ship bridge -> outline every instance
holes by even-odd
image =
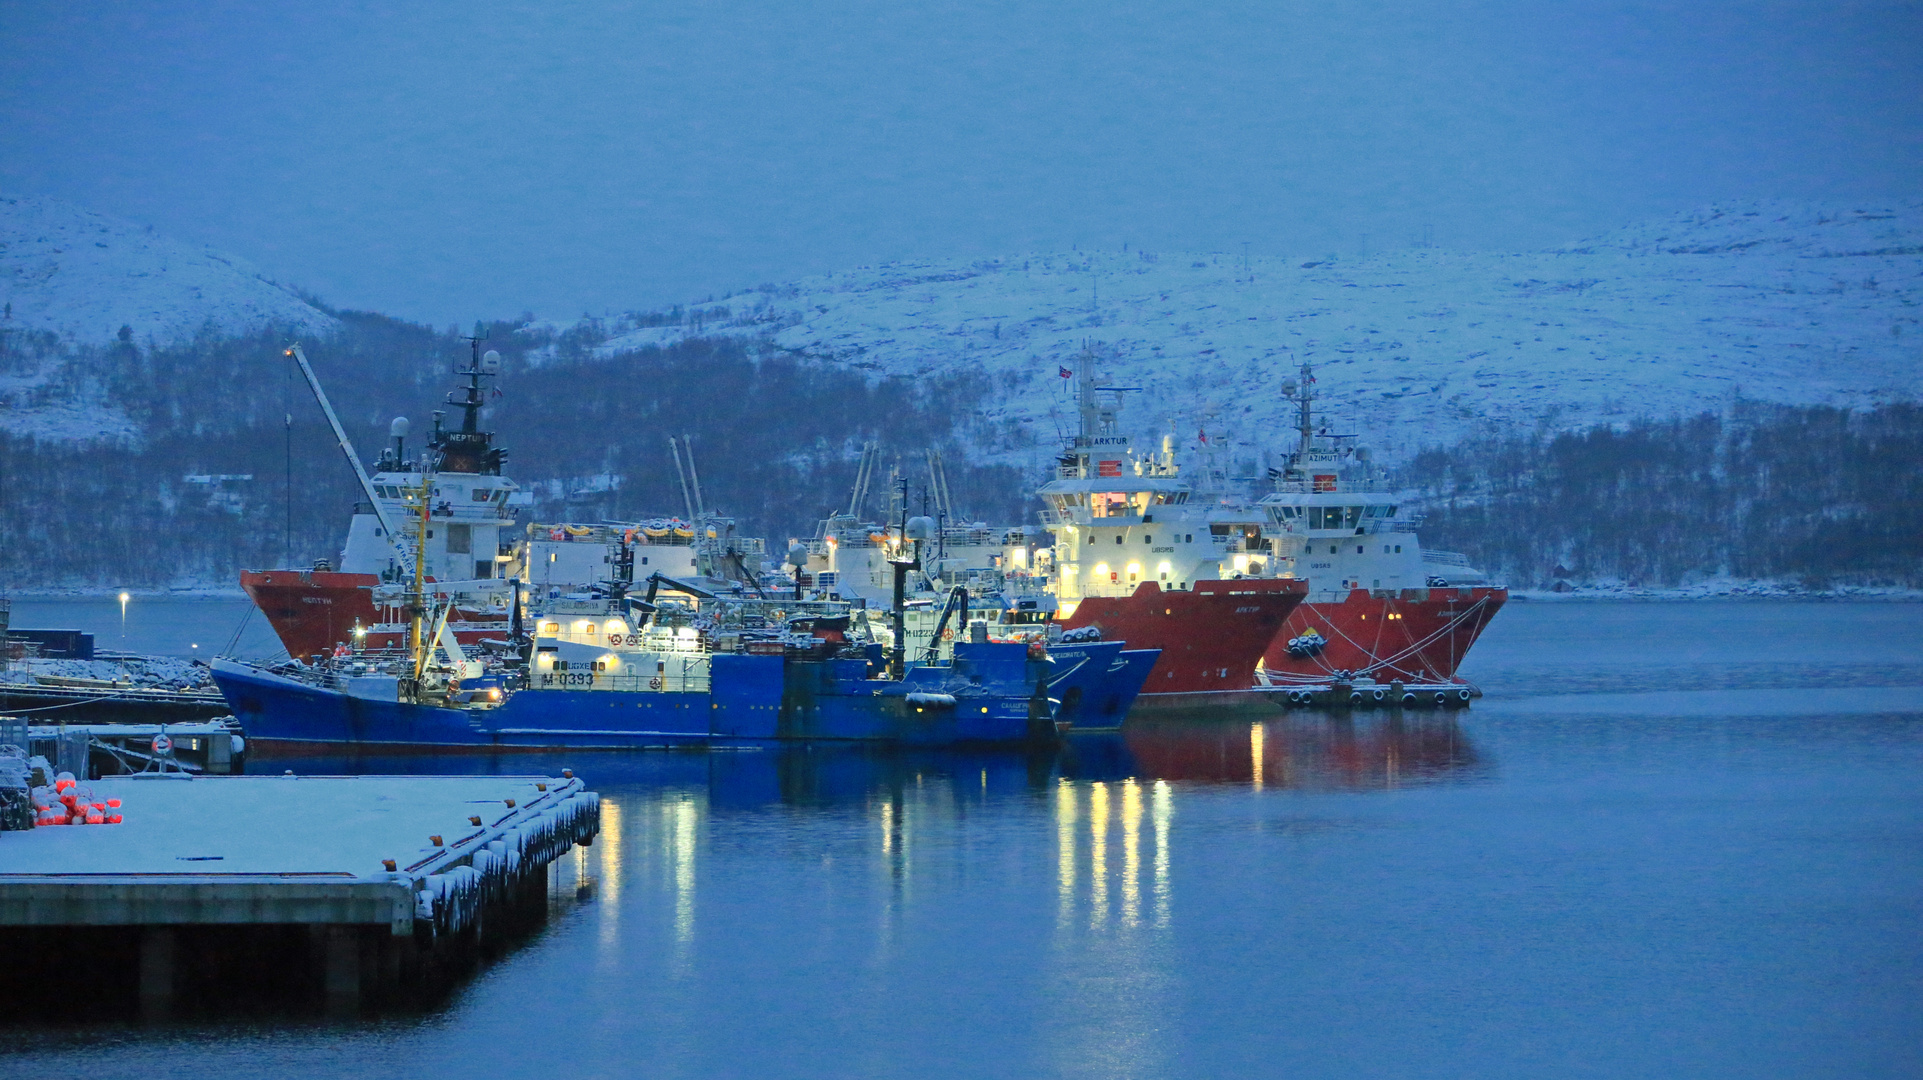
[[[1151,522],[1157,507],[1186,505],[1192,494],[1190,483],[1175,476],[1160,475],[1059,477],[1037,491],[1045,503],[1044,518],[1048,524],[1099,524],[1125,526]]]

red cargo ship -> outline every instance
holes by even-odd
[[[1314,376],[1305,363],[1300,381],[1288,380],[1282,388],[1298,406],[1298,446],[1276,478],[1274,491],[1260,500],[1262,530],[1276,568],[1308,583],[1310,595],[1264,652],[1263,673],[1268,682],[1283,686],[1354,678],[1434,684],[1451,681],[1468,650],[1508,597],[1460,554],[1422,549],[1413,519],[1375,475],[1366,450],[1355,445],[1352,436],[1316,431],[1312,409]]]

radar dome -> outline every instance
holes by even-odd
[[[1295,395],[1298,389],[1298,385],[1294,378],[1290,378],[1284,380],[1281,384],[1281,390],[1284,395],[1292,397]]]
[[[806,565],[809,555],[808,548],[798,543],[791,546],[788,550],[786,558],[787,564],[799,569]]]
[[[933,518],[926,516],[916,516],[908,519],[905,525],[905,535],[908,540],[915,541],[924,541],[933,539],[937,527]]]
[[[490,349],[481,356],[480,368],[483,373],[494,374],[499,372],[502,359],[498,351]]]
[[[404,438],[410,433],[410,424],[406,417],[395,417],[390,424],[390,437],[397,438]]]

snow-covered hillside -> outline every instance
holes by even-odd
[[[1923,396],[1923,205],[1865,209],[1750,202],[1645,223],[1553,251],[1513,254],[1402,250],[1365,257],[1243,258],[1240,254],[1068,253],[976,262],[899,263],[767,287],[691,308],[687,325],[635,329],[605,342],[604,356],[695,335],[743,334],[807,355],[903,376],[978,370],[998,387],[979,430],[984,458],[1029,464],[1073,421],[1066,385],[1057,369],[1091,343],[1111,381],[1144,389],[1132,399],[1132,421],[1143,433],[1233,430],[1241,439],[1280,444],[1286,404],[1276,389],[1296,361],[1312,360],[1333,421],[1367,436],[1390,457],[1457,440],[1485,422],[1566,427],[1717,408],[1738,396],[1766,402],[1860,406]]]
[[[273,323],[316,334],[333,329],[336,321],[237,257],[174,240],[133,224],[51,199],[0,195],[0,302],[10,306],[11,327],[53,332],[78,345],[111,342],[123,325],[131,328],[135,342],[169,344],[192,335],[209,325],[227,334]]]

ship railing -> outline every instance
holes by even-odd
[[[1082,479],[1082,467],[1078,465],[1061,465],[1056,468],[1056,478],[1061,479]]]
[[[1470,568],[1471,564],[1467,556],[1462,553],[1430,549],[1425,549],[1422,553],[1422,559],[1424,563],[1465,568]]]

